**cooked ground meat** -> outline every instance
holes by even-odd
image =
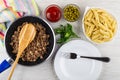
[[[36,24],[32,24],[35,26],[36,30],[36,35],[34,39],[23,52],[21,56],[22,60],[25,61],[33,62],[37,60],[38,58],[43,59],[43,56],[46,52],[47,47],[49,44],[49,40],[48,42],[49,36],[50,35],[46,34],[46,29],[41,25],[37,23]],[[16,30],[12,36],[10,45],[12,46],[13,50],[12,52],[16,55],[18,51],[19,40],[18,37],[22,27],[26,24],[28,24],[26,23],[28,22],[24,23],[20,26],[18,26],[17,31]]]

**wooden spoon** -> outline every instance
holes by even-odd
[[[33,25],[30,23],[26,24],[25,24],[21,30],[19,36],[19,42],[18,53],[14,63],[13,64],[11,71],[9,75],[8,80],[11,80],[12,75],[17,64],[22,53],[26,48],[32,41],[34,38],[36,34],[36,30],[34,26],[35,25]]]

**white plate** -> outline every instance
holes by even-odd
[[[95,47],[91,44],[85,41],[81,40],[73,40],[63,45],[58,51],[55,58],[54,65],[55,71],[57,75],[60,80],[97,80],[101,72],[102,66],[102,62],[90,59],[81,58],[75,59],[68,59],[63,56],[63,54],[67,53],[65,54],[67,54],[71,52],[77,53],[78,55],[89,56],[93,56],[100,57],[101,55],[97,48]]]

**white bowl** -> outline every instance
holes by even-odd
[[[86,14],[90,9],[95,8],[100,8],[98,7],[86,7],[85,10],[82,20],[82,26],[83,32],[86,38],[91,42],[97,44],[102,44],[102,43],[98,43],[93,41],[94,40],[89,39],[91,38],[87,36],[85,32],[84,23],[84,18]],[[114,39],[114,38],[116,35],[118,28],[116,25],[116,33],[115,31],[114,35],[111,40],[110,40],[106,42],[102,42],[105,43],[107,43]],[[117,22],[116,18],[111,14],[109,13],[114,19],[115,21],[116,19],[116,23]],[[108,12],[108,11],[102,8],[99,9],[102,9]]]

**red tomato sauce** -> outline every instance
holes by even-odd
[[[47,19],[52,22],[56,22],[60,20],[62,15],[60,7],[56,5],[51,5],[47,7],[46,10],[45,14]]]

